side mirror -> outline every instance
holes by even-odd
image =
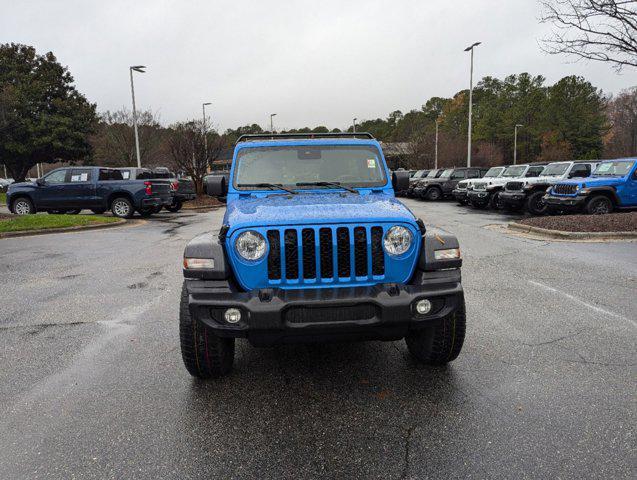
[[[226,196],[228,191],[227,180],[224,175],[211,175],[206,178],[206,191],[209,196],[218,197],[222,197]]]
[[[43,178],[40,178],[36,179],[36,184],[39,186],[44,186],[46,183],[44,179]]]
[[[395,193],[403,191],[409,188],[409,171],[394,171],[392,175],[392,186]]]

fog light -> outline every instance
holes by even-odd
[[[418,314],[425,315],[429,313],[431,311],[432,305],[430,301],[426,299],[423,299],[416,302],[416,310]]]
[[[225,311],[224,316],[226,322],[234,324],[234,323],[238,323],[241,319],[241,311],[235,308],[230,308]]]

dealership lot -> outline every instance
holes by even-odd
[[[506,478],[587,477],[632,478],[634,474],[635,374],[637,259],[635,242],[599,243],[546,242],[508,234],[496,227],[514,218],[496,212],[472,211],[449,202],[431,203],[404,201],[419,217],[458,235],[463,252],[468,325],[464,350],[456,361],[444,369],[417,367],[411,362],[403,342],[280,347],[260,350],[240,341],[233,374],[226,379],[198,384],[183,369],[178,346],[177,316],[183,246],[191,237],[219,227],[223,210],[202,214],[160,215],[140,224],[107,230],[0,240],[2,308],[0,315],[0,429],[0,478],[82,477],[87,478],[188,478],[323,477],[333,478],[502,477]]]

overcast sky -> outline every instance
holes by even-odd
[[[322,125],[346,128],[354,117],[361,119],[384,117],[391,111],[419,108],[430,96],[450,96],[469,85],[469,55],[462,50],[476,40],[484,43],[476,49],[474,78],[490,75],[501,78],[512,73],[544,74],[550,84],[568,74],[582,75],[609,94],[637,84],[634,70],[618,76],[607,64],[572,63],[566,58],[543,54],[537,40],[547,33],[547,26],[538,23],[539,7],[536,0],[470,0],[462,1],[406,0],[236,1],[100,0],[0,0],[0,41],[31,44],[41,53],[52,50],[60,62],[71,70],[79,90],[102,111],[131,106],[128,65],[145,64],[148,72],[135,78],[138,108],[152,108],[165,124],[201,115],[201,102],[212,101],[212,124],[221,129],[252,123],[268,126],[270,113],[277,113],[275,129]]]

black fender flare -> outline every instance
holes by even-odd
[[[589,191],[586,195],[587,198],[591,198],[592,196],[601,194],[602,195],[609,197],[614,204],[616,206],[620,204],[620,201],[616,191],[613,187],[609,186],[601,186],[599,187],[591,187],[593,188],[585,187]]]
[[[429,227],[422,236],[422,247],[418,263],[418,269],[425,271],[434,271],[444,269],[460,268],[462,264],[462,259],[440,260],[435,260],[435,250],[455,249],[459,248],[459,242],[456,236],[444,230],[434,227]]]
[[[213,268],[209,269],[186,269],[184,264],[183,273],[185,278],[192,278],[212,280],[221,280],[228,279],[231,273],[231,269],[226,257],[223,242],[219,235],[209,232],[198,236],[189,241],[184,250],[184,259],[189,258],[194,258],[213,259]]]

